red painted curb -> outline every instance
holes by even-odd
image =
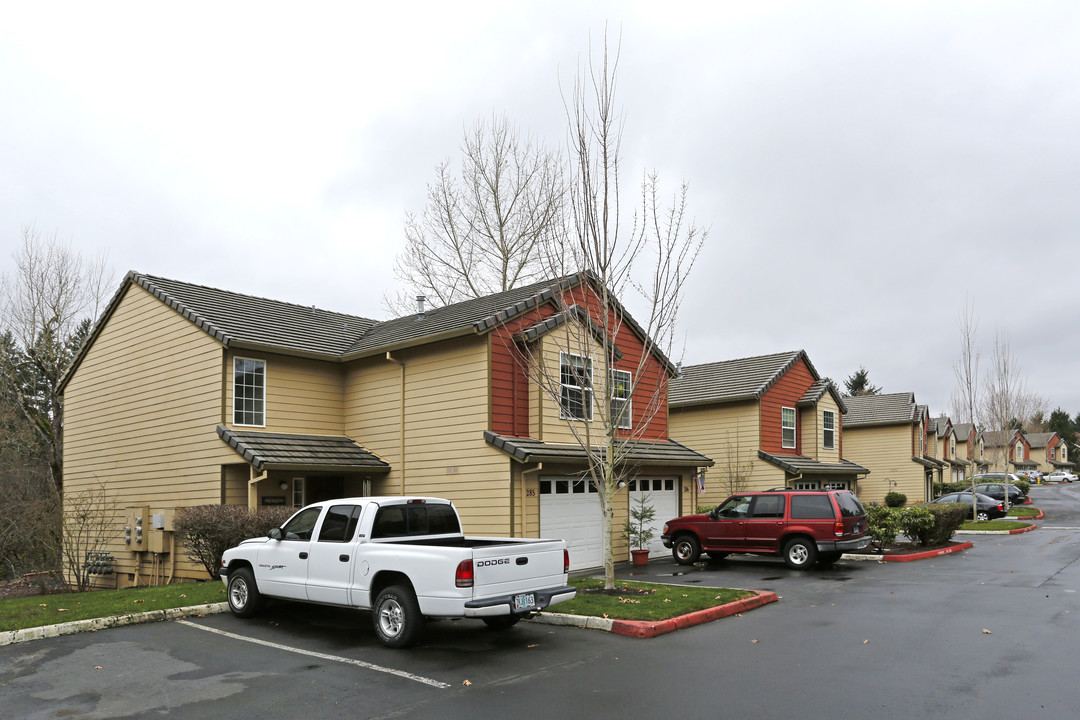
[[[1044,512],[1040,510],[1039,515],[1035,516],[1015,516],[1015,519],[1020,520],[1039,520],[1045,518]]]
[[[966,542],[955,546],[927,551],[926,552],[892,556],[886,555],[882,556],[883,560],[889,562],[905,562],[930,558],[949,554],[972,548],[974,543]]]
[[[612,620],[611,632],[633,637],[645,639],[730,616],[774,602],[778,601],[778,596],[773,592],[756,591],[753,596],[703,610],[661,621],[640,621]]]
[[[1011,535],[1019,534],[1035,530],[1037,526],[1032,525],[1024,528],[1015,529],[1008,532]]]

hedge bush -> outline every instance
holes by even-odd
[[[894,508],[899,508],[905,506],[908,497],[903,493],[895,491],[891,491],[886,494],[884,499],[887,507]]]
[[[203,505],[178,509],[174,519],[174,528],[177,541],[184,545],[190,559],[203,565],[213,580],[218,578],[223,552],[246,539],[265,536],[271,528],[280,526],[295,512],[295,508],[278,506],[262,507],[253,512],[246,507],[233,505]]]
[[[903,512],[896,508],[876,505],[872,505],[867,508],[868,535],[870,535],[871,543],[879,552],[894,542],[901,529],[901,516]]]
[[[901,525],[903,534],[920,546],[939,546],[949,542],[960,526],[970,517],[971,507],[961,503],[951,503],[928,506],[918,506],[905,509],[902,514]]]

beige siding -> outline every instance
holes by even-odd
[[[577,325],[564,325],[548,333],[539,343],[540,350],[538,356],[544,363],[544,387],[540,388],[536,383],[530,383],[538,388],[530,396],[530,429],[534,438],[552,444],[579,444],[574,432],[584,439],[586,432],[598,437],[597,442],[601,442],[604,435],[603,423],[607,413],[606,399],[608,395],[607,384],[607,365],[601,347]],[[592,359],[593,395],[593,417],[591,421],[581,420],[569,420],[561,417],[560,392],[560,361],[562,351]]]
[[[814,415],[818,425],[815,445],[818,449],[817,459],[822,462],[831,463],[836,463],[841,460],[842,434],[842,414],[836,402],[831,393],[826,392],[817,403]],[[833,415],[834,441],[832,450],[824,447],[824,427],[823,423],[824,411],[831,411]]]
[[[737,490],[760,490],[784,485],[786,476],[783,470],[757,457],[760,444],[758,402],[751,402],[684,408],[671,408],[669,416],[669,434],[671,438],[713,459],[716,464],[705,472],[705,491],[698,494],[697,505],[715,505]],[[733,486],[735,478],[743,473],[746,477],[743,487]]]
[[[350,365],[345,374],[345,433],[391,464],[392,472],[372,485],[377,494],[425,494],[453,499],[461,514],[466,532],[473,534],[509,534],[511,530],[512,487],[509,456],[486,444],[482,435],[487,428],[489,386],[486,339],[479,338],[427,346],[418,351],[395,353],[391,361],[384,358],[362,360]]]
[[[242,350],[227,355],[224,371],[226,424],[233,428],[233,358],[240,357],[261,360],[266,363],[266,382],[265,427],[254,428],[271,432],[341,435],[344,427],[344,371],[339,364]]]
[[[843,434],[844,458],[868,469],[871,474],[859,480],[858,495],[863,503],[875,502],[883,504],[885,495],[892,490],[906,494],[909,505],[927,501],[924,467],[912,460],[911,445],[912,425],[889,425],[860,428],[845,428]]]
[[[135,573],[138,556],[128,550],[121,539],[127,507],[149,505],[151,512],[222,501],[222,464],[236,461],[237,455],[216,436],[215,428],[221,416],[222,345],[137,286],[131,286],[65,389],[65,484],[68,492],[86,491],[103,482],[114,507],[114,534],[108,547],[117,559],[120,585],[129,584],[128,573]],[[178,560],[176,574],[205,577],[205,572],[173,554],[172,560]],[[139,572],[146,574],[145,561]]]

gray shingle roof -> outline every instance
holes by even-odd
[[[909,423],[914,422],[916,418],[916,406],[913,392],[875,395],[852,396],[844,398],[849,410],[843,415],[843,426],[845,430],[855,427]]]
[[[966,442],[971,435],[974,428],[974,425],[970,423],[960,423],[953,426],[954,432],[956,434],[958,442]]]
[[[1025,433],[1024,436],[1031,448],[1040,448],[1047,447],[1050,441],[1058,433],[1054,432],[1050,432],[1046,433]]]
[[[791,473],[804,474],[842,475],[869,474],[871,470],[846,460],[842,460],[836,463],[826,463],[808,457],[796,455],[775,455],[759,450],[758,457]]]
[[[847,412],[847,407],[843,396],[839,393],[831,380],[827,378],[823,378],[818,380],[809,388],[801,399],[796,402],[797,406],[801,407],[809,405],[815,405],[827,391],[829,392],[837,403],[841,413]]]
[[[218,424],[217,435],[259,471],[275,469],[286,470],[360,471],[370,473],[384,473],[390,470],[390,465],[345,436],[320,436],[232,430]]]
[[[803,350],[793,351],[684,367],[679,376],[669,383],[669,405],[675,407],[758,399],[801,357],[805,360],[816,381],[821,378]]]
[[[484,431],[485,442],[523,462],[565,461],[580,462],[589,459],[584,449],[578,444],[553,444],[531,439],[504,436],[488,431]],[[655,441],[635,440],[628,450],[626,456],[628,462],[652,465],[702,467],[714,465],[713,460],[675,441]]]
[[[1008,445],[1014,438],[1016,434],[1017,430],[1009,430],[1007,431],[982,431],[981,436],[986,447],[1002,447]]]

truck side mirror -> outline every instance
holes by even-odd
[[[280,528],[273,528],[268,532],[267,536],[271,539],[279,541],[283,539],[284,535]]]

